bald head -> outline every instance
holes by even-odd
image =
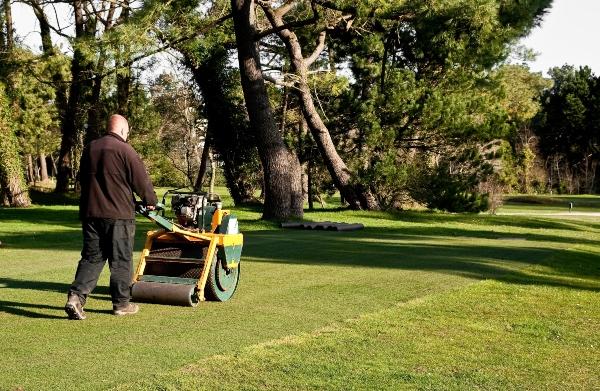
[[[128,122],[125,117],[118,114],[114,114],[109,118],[108,125],[108,132],[116,134],[120,136],[126,141],[128,136],[129,131],[129,127]]]

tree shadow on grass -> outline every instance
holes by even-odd
[[[427,226],[407,226],[399,228],[386,228],[368,227],[360,231],[344,233],[344,237],[353,238],[370,238],[374,240],[380,240],[384,239],[413,241],[434,240],[438,238],[442,241],[452,238],[472,238],[476,240],[483,239],[512,241],[517,239],[534,242],[546,242],[555,244],[576,245],[596,245],[599,241],[580,237],[546,234],[535,232],[503,232],[488,230],[467,229],[442,226],[436,226],[432,224]],[[82,240],[80,231],[66,230],[54,230],[56,231],[31,233],[25,232],[13,232],[0,236],[4,248],[25,249],[69,250],[80,251]],[[143,247],[147,231],[155,227],[150,224],[137,224],[134,251],[140,251]],[[297,234],[298,230],[272,230],[253,231],[246,234],[255,235],[261,232],[269,232],[275,243],[293,232]],[[337,233],[318,233],[324,231],[312,231],[317,235],[334,235]],[[311,231],[302,231],[306,233]]]
[[[447,223],[459,223],[470,224],[476,226],[508,226],[517,228],[534,229],[562,229],[587,231],[591,228],[598,229],[598,226],[588,221],[579,221],[570,219],[565,221],[555,218],[539,216],[520,216],[516,219],[515,216],[503,216],[484,214],[471,214],[467,213],[459,214],[444,213],[432,211],[396,211],[384,212],[362,211],[356,211],[349,215],[343,215],[345,219],[356,217],[360,219],[375,219],[389,221],[400,221],[408,223],[440,224]],[[310,221],[314,220],[313,215],[317,216],[321,211],[315,210],[305,212],[305,220]],[[343,209],[327,211],[332,212],[344,211]]]
[[[12,278],[0,277],[0,292],[4,289],[31,290],[36,291],[60,293],[64,294],[65,302],[70,284],[65,283],[45,281],[16,279]],[[0,300],[0,312],[31,318],[58,319],[62,319],[66,316],[61,316],[49,315],[35,310],[56,310],[64,313],[64,307],[54,306],[43,304],[37,304]],[[105,286],[97,286],[89,297],[95,300],[106,301],[111,301],[109,287]],[[86,309],[87,312],[104,313],[111,313],[111,310],[100,310]]]
[[[81,222],[79,218],[79,211],[75,208],[59,208],[34,206],[30,208],[12,208],[0,207],[0,222],[17,223],[21,223],[40,224],[58,226],[81,229]],[[140,219],[137,226],[149,227],[147,226],[157,227],[146,220]]]
[[[50,292],[63,293],[66,295],[71,285],[70,283],[30,280],[26,280],[4,277],[0,277],[0,290],[5,289],[26,289],[45,292]],[[108,295],[110,294],[109,287],[101,285],[99,285],[94,289],[93,294]],[[96,297],[92,295],[91,297],[102,299],[100,297]]]
[[[0,311],[5,313],[23,317],[38,319],[66,319],[67,315],[60,316],[37,312],[40,310],[45,310],[58,311],[64,313],[64,307],[54,306],[42,304],[36,304],[17,302],[0,300]],[[112,314],[112,310],[105,310],[85,309],[85,312],[96,313]]]
[[[2,242],[2,249],[58,250],[81,251],[82,241],[82,234],[81,230],[60,230],[56,229],[51,231],[27,232],[20,231],[5,233],[0,233],[0,239]],[[134,251],[139,251],[143,248],[146,236],[146,232],[154,228],[151,224],[138,224],[136,230]]]
[[[543,243],[517,239],[518,243],[511,240],[494,240],[471,242],[467,241],[439,240],[435,237],[421,238],[407,236],[403,229],[386,229],[386,235],[381,235],[375,230],[340,232],[291,231],[288,235],[282,236],[280,231],[263,231],[249,233],[245,239],[243,258],[250,258],[254,261],[274,263],[381,268],[389,268],[420,271],[429,271],[459,275],[476,279],[494,279],[512,283],[560,286],[595,291],[600,291],[600,255],[594,253],[547,246]]]
[[[597,240],[588,239],[580,237],[576,237],[538,233],[536,232],[501,232],[489,230],[479,230],[456,228],[439,226],[417,227],[409,226],[397,229],[390,229],[386,228],[384,232],[377,228],[365,228],[364,231],[368,237],[377,238],[397,238],[402,237],[413,240],[418,239],[453,238],[467,238],[480,239],[503,240],[515,240],[519,239],[534,242],[541,242],[560,243],[570,245],[582,244],[585,245],[594,245],[599,244]]]
[[[509,196],[504,198],[504,204],[509,205],[513,204],[520,205],[546,205],[559,206],[567,209],[571,202],[578,206],[582,206],[594,208],[600,208],[600,197],[596,196],[572,196],[568,195],[556,196],[543,196],[543,197],[532,195],[516,195],[514,196]]]
[[[0,220],[4,222],[20,222],[37,223],[63,226],[76,228],[81,226],[79,219],[79,215],[77,210],[72,208],[64,208],[56,209],[40,207],[33,207],[29,208],[0,208]]]
[[[30,189],[29,194],[33,203],[39,205],[55,205],[59,206],[64,205],[70,205],[74,206],[79,205],[79,196],[76,192],[62,193],[56,193],[52,191],[42,191],[35,189]]]
[[[600,258],[597,253],[570,250],[563,247],[579,244],[596,247],[597,242],[586,238],[547,233],[541,229],[580,230],[596,229],[588,223],[563,222],[556,219],[517,218],[506,216],[454,215],[411,212],[386,213],[380,212],[355,212],[339,216],[345,219],[360,217],[421,224],[404,224],[400,227],[368,227],[362,231],[345,232],[301,231],[273,229],[275,224],[253,220],[247,222],[268,230],[247,232],[242,258],[260,262],[313,265],[329,265],[339,267],[386,268],[445,273],[476,279],[494,279],[511,283],[556,286],[595,291],[600,291]],[[36,233],[18,231],[5,233],[1,239],[8,248],[81,250],[81,232],[73,228]],[[29,210],[10,210],[11,219],[17,221],[37,221],[55,225],[79,226],[75,211],[68,212],[33,208]],[[40,290],[67,293],[69,284],[0,278],[0,283],[7,288]],[[43,317],[47,315],[33,311],[34,305],[6,301],[0,303],[0,310],[22,316]],[[136,250],[142,249],[146,230],[157,228],[151,222],[137,223]],[[498,232],[485,226],[506,225],[532,230],[523,232]],[[108,300],[108,287],[98,287],[94,294],[105,294],[96,298]],[[470,229],[445,225],[440,223],[468,223]],[[37,309],[62,309],[62,307],[41,306]],[[308,218],[318,216],[307,213]]]
[[[437,237],[444,238],[461,237],[479,239],[485,239],[510,240],[519,239],[531,241],[538,241],[556,243],[562,243],[571,245],[578,244],[586,244],[593,245],[598,244],[598,241],[579,237],[566,236],[555,234],[546,234],[533,231],[527,232],[502,232],[486,229],[468,229],[444,226],[437,226],[433,224],[425,226],[417,226],[409,225],[401,227],[367,227],[362,230],[345,234],[351,237],[366,237],[376,239],[388,238],[412,240],[430,240]],[[285,230],[285,232],[293,232],[298,230]],[[316,230],[313,232],[320,232]]]

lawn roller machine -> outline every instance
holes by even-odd
[[[240,260],[243,243],[243,236],[239,231],[237,218],[227,210],[223,210],[221,201],[217,195],[210,193],[181,191],[177,189],[167,191],[162,200],[162,205],[158,205],[157,210],[151,211],[141,205],[137,206],[136,211],[156,223],[161,228],[148,232],[140,260],[133,278],[132,297],[134,301],[195,307],[201,301],[207,300],[218,301],[226,301],[235,293],[240,277]],[[175,219],[171,220],[165,217],[164,203],[169,195]]]

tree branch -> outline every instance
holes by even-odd
[[[311,18],[307,19],[294,21],[287,23],[274,23],[274,20],[281,20],[287,11],[281,14],[278,12],[281,8],[287,6],[285,5],[275,10],[271,7],[268,1],[263,1],[259,0],[258,2],[270,21],[272,26],[276,26],[269,29],[256,33],[253,40],[258,41],[269,35],[282,32],[284,30],[288,30],[294,28],[303,27],[317,22],[319,18],[318,12],[313,2],[311,2],[311,7],[313,14]]]
[[[277,79],[272,76],[268,74],[263,73],[263,77],[265,80],[270,82],[276,85],[283,86],[289,88],[295,88],[295,83],[291,82],[286,82],[282,79]]]
[[[282,17],[286,14],[293,8],[296,6],[297,2],[296,0],[288,0],[281,6],[276,10],[276,14],[281,17]]]
[[[105,29],[107,30],[111,28],[113,24],[113,21],[114,13],[116,9],[116,4],[113,0],[112,2],[111,0],[108,12],[106,18]]]
[[[103,78],[115,73],[120,69],[129,67],[136,62],[148,57],[166,50],[184,42],[193,39],[198,36],[205,33],[215,27],[232,17],[231,13],[223,16],[211,23],[196,31],[192,34],[168,41],[163,45],[153,50],[148,51],[130,59],[128,62],[123,63],[121,67],[115,67],[103,73],[84,78],[79,79],[80,81],[93,79],[96,77]],[[31,68],[32,76],[42,83],[49,85],[54,85],[54,84],[43,80],[36,75]],[[18,62],[23,66],[28,66],[34,61],[29,61],[27,62]],[[65,81],[62,83],[72,83],[69,81]]]
[[[325,45],[326,31],[321,31],[318,38],[318,43],[312,54],[307,58],[305,59],[306,67],[309,68],[318,58],[324,49]]]
[[[346,13],[350,13],[356,16],[357,12],[357,11],[356,7],[348,5],[340,6],[334,1],[328,0],[311,0],[312,2],[321,6],[325,8],[329,9]]]
[[[375,17],[379,19],[390,20],[405,20],[414,17],[414,13],[404,9],[404,13],[398,12],[389,14],[385,13],[378,12],[378,8],[371,8],[364,14],[370,18]],[[352,14],[353,16],[357,16],[358,12],[357,8],[352,5],[339,5],[333,0],[310,0],[324,8],[345,13]]]

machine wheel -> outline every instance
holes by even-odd
[[[215,255],[207,280],[205,291],[206,299],[212,301],[218,301],[222,302],[227,300],[233,296],[238,284],[240,276],[240,267],[239,263],[236,269],[226,269],[225,264],[220,258]]]

